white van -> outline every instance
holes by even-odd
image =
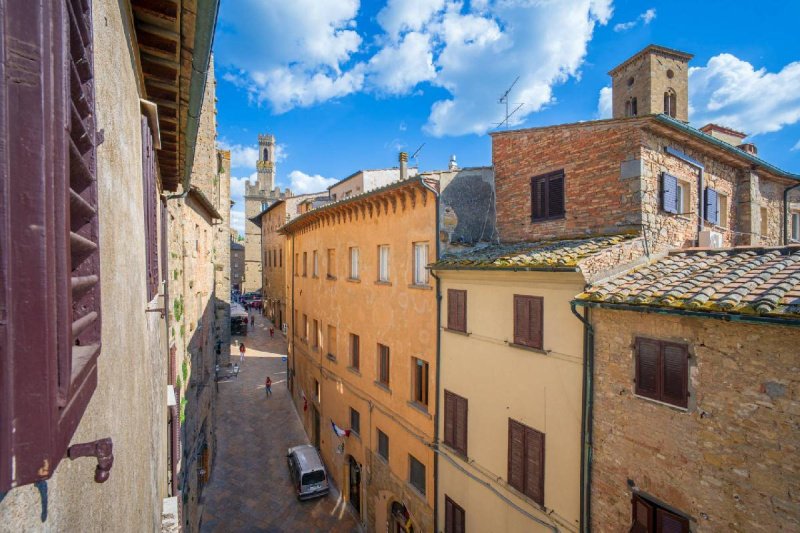
[[[289,448],[287,452],[287,460],[290,473],[299,500],[305,500],[325,495],[329,492],[329,488],[326,470],[316,449],[311,445],[306,444]]]

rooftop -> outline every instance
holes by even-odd
[[[430,266],[435,270],[546,270],[577,271],[580,261],[593,255],[623,242],[635,239],[635,235],[626,234],[622,235],[599,236],[582,238],[492,245],[469,252],[445,255],[437,262]]]
[[[669,57],[670,57],[689,62],[694,56],[691,54],[674,49],[651,44],[632,56],[628,58],[607,73],[612,76],[617,72],[643,55],[650,53],[654,53]]]
[[[745,247],[722,249],[689,249],[677,251],[644,266],[592,287],[576,298],[580,301],[649,308],[657,308],[781,318],[800,318],[800,245],[773,248]]]

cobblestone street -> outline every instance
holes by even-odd
[[[340,532],[361,531],[335,488],[327,497],[300,503],[295,497],[288,471],[285,456],[288,447],[309,442],[292,404],[286,384],[286,363],[281,359],[286,353],[285,337],[276,330],[274,340],[269,337],[270,321],[257,315],[255,327],[246,337],[235,337],[231,349],[231,361],[239,362],[237,339],[246,345],[245,361],[237,379],[220,382],[217,413],[217,436],[218,450],[210,482],[203,494],[204,509],[201,531],[206,532],[310,532],[319,531]],[[272,397],[266,398],[264,383],[267,374],[272,378]]]

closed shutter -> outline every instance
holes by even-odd
[[[541,219],[546,218],[546,191],[545,193],[546,184],[544,180],[534,178],[531,185],[532,191],[532,219]]]
[[[508,451],[508,483],[517,490],[524,492],[524,452],[525,426],[509,418]]]
[[[466,291],[464,290],[448,289],[448,329],[459,331],[466,332]]]
[[[548,211],[547,216],[551,218],[563,215],[565,211],[564,206],[564,179],[563,174],[559,176],[550,178],[548,181],[547,202]]]
[[[147,289],[147,298],[149,302],[158,292],[158,283],[159,279],[158,268],[158,248],[156,211],[157,199],[156,170],[156,159],[152,133],[147,116],[141,116],[142,150],[143,194],[145,230]]]
[[[689,533],[689,523],[687,519],[660,508],[656,509],[656,533]]]
[[[655,399],[660,399],[659,359],[660,343],[652,340],[640,338],[636,340],[636,367],[635,376],[636,382],[635,386],[636,390],[636,394]]]
[[[514,295],[514,344],[526,345],[530,336],[530,307],[525,296]]]
[[[629,533],[652,533],[652,528],[654,512],[654,506],[636,495],[634,495],[632,501],[632,525]]]
[[[530,322],[530,346],[541,349],[543,348],[543,299],[540,297],[532,297],[528,299]]]
[[[525,431],[525,494],[541,505],[544,505],[544,471],[545,467],[544,456],[545,451],[544,444],[544,434],[526,426]]]
[[[457,401],[455,403],[455,416],[456,424],[454,436],[455,441],[453,447],[463,455],[467,457],[468,427],[468,399],[461,397],[457,397]]]
[[[445,533],[454,533],[454,506],[452,501],[446,495],[445,500]]]
[[[662,372],[663,380],[662,395],[661,400],[682,407],[687,407],[688,403],[688,353],[684,345],[669,343],[662,343]]]
[[[465,511],[459,506],[455,505],[453,511],[453,533],[465,533]]]
[[[662,204],[662,209],[667,212],[677,214],[679,201],[678,194],[678,178],[663,171],[661,180]]]
[[[719,196],[717,191],[707,187],[705,190],[705,219],[711,223],[719,226],[720,219],[719,214]]]
[[[455,395],[445,389],[444,394],[444,443],[451,447],[455,447],[455,434],[456,412],[456,402]]]

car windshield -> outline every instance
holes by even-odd
[[[323,470],[319,470],[304,474],[302,478],[302,485],[310,485],[320,483],[325,481],[325,474]]]

